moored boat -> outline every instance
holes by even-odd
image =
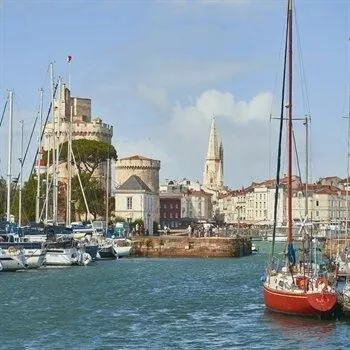
[[[324,316],[332,313],[337,303],[337,293],[333,286],[329,284],[328,274],[316,268],[316,262],[310,258],[317,247],[312,238],[304,226],[300,260],[298,263],[295,249],[293,243],[293,224],[292,201],[293,192],[292,183],[293,126],[292,75],[292,42],[293,5],[292,0],[288,0],[285,53],[280,124],[280,131],[278,148],[277,169],[275,195],[274,225],[272,239],[271,260],[266,272],[263,287],[264,302],[267,308],[275,312],[303,316]],[[287,121],[288,166],[287,183],[287,242],[285,254],[286,258],[282,268],[276,263],[274,255],[276,236],[278,202],[280,185],[281,155],[285,103],[284,94],[288,89],[288,99],[287,108],[288,112]],[[286,81],[287,64],[288,66],[288,88],[284,85]],[[307,205],[306,207],[305,222],[307,217]]]
[[[117,238],[119,239],[114,239],[113,243],[113,247],[115,254],[117,258],[126,257],[131,255],[133,248],[133,244],[131,240],[124,238]]]
[[[0,263],[1,267],[0,271],[3,272],[11,271],[15,271],[28,268],[27,267],[27,262],[22,250],[18,248],[12,246],[7,249],[0,248]]]

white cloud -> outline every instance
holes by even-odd
[[[168,120],[165,124],[155,125],[151,135],[148,139],[134,140],[118,144],[121,156],[133,154],[140,154],[161,160],[160,179],[190,177],[194,180],[202,181],[202,175],[207,149],[211,118],[213,111],[217,117],[216,121],[219,137],[223,143],[225,151],[225,173],[231,176],[226,179],[225,183],[232,186],[246,185],[262,176],[264,178],[268,176],[269,142],[268,128],[272,97],[270,92],[261,92],[247,101],[237,99],[232,93],[215,90],[208,90],[193,99],[193,103],[183,106],[179,102],[174,106]]]
[[[266,120],[266,113],[271,110],[272,94],[267,92],[260,93],[251,99],[251,101],[237,101],[234,95],[230,93],[223,93],[216,90],[208,90],[201,95],[197,100],[196,106],[199,111],[208,117],[214,114],[217,115],[221,115],[229,118],[236,123],[242,123],[254,120]]]
[[[162,108],[166,108],[168,105],[168,99],[166,91],[164,89],[156,87],[157,86],[147,85],[143,83],[141,83],[137,85],[136,90],[137,93],[140,97],[145,99],[151,102],[157,107]]]

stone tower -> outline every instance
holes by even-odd
[[[210,134],[209,139],[208,150],[206,159],[205,164],[203,176],[203,186],[210,190],[218,191],[223,189],[223,149],[222,142],[219,147],[219,143],[215,123],[215,118],[213,115],[212,120]]]
[[[159,222],[159,178],[160,162],[159,160],[155,160],[138,155],[128,157],[119,159],[116,163],[116,184],[118,188],[133,175],[137,175],[150,189],[153,195],[153,200],[154,206],[152,211],[153,213],[152,217],[153,217],[155,221]]]
[[[94,140],[111,144],[113,133],[113,128],[110,124],[103,123],[102,119],[97,117],[92,118],[91,109],[91,98],[72,97],[70,90],[62,82],[54,100],[53,109],[54,119],[50,115],[50,120],[46,125],[44,132],[42,147],[44,151],[50,151],[50,166],[52,163],[52,151],[54,147],[68,141],[71,113],[72,106],[72,140],[83,139]],[[99,181],[103,187],[107,188],[107,180],[111,190],[111,169],[107,175],[107,162],[103,162],[93,173],[93,177]],[[68,179],[67,163],[60,162],[57,169],[58,181],[62,184],[61,193],[61,199],[66,190]],[[65,214],[65,208],[59,208],[59,220],[63,222]],[[52,166],[48,169],[49,175],[53,171]],[[77,173],[73,165],[73,176]],[[39,164],[43,165],[41,159]]]

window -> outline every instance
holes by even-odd
[[[132,209],[132,197],[127,197],[127,208],[128,210]]]
[[[319,202],[320,201],[316,200],[316,206],[319,206]]]
[[[170,219],[174,218],[173,217],[172,213],[170,213],[169,216]]]
[[[175,218],[178,218],[178,214],[179,213],[175,212]]]
[[[178,209],[178,204],[175,204],[175,209]]]
[[[173,204],[171,202],[170,207],[170,209],[173,209]]]
[[[167,205],[165,203],[163,206],[164,209],[167,209]]]

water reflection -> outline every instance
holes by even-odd
[[[317,339],[328,338],[330,334],[334,332],[336,328],[336,322],[327,320],[328,321],[311,318],[293,316],[281,314],[265,310],[263,316],[268,323],[268,328],[276,330],[277,327],[278,332],[289,338],[293,338],[296,340],[303,340],[312,338]]]

